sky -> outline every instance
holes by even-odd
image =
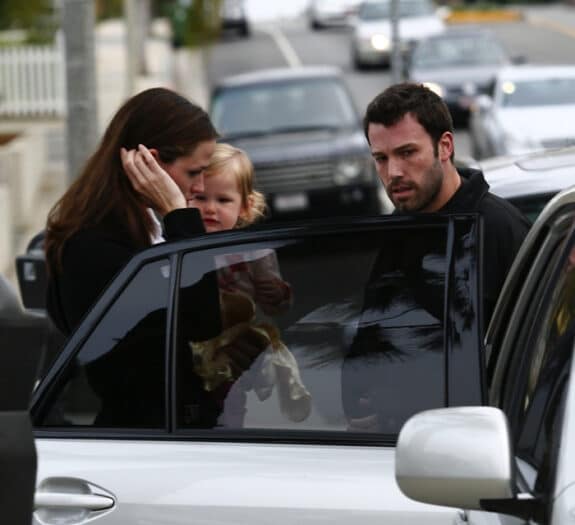
[[[245,0],[245,4],[248,16],[251,20],[258,21],[287,16],[292,16],[299,13],[304,10],[309,3],[309,0]]]

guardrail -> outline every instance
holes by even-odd
[[[63,38],[58,36],[53,45],[41,46],[32,46],[16,45],[4,47],[0,47],[0,116],[9,118],[48,116],[55,117],[64,115],[65,109],[65,67]]]

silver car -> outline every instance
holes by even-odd
[[[353,66],[358,69],[371,65],[389,65],[392,51],[391,0],[369,0],[362,3],[359,9],[358,14],[353,24],[353,33],[351,41],[351,51]],[[425,37],[443,32],[445,28],[443,20],[439,12],[430,0],[406,0],[399,3],[399,20],[398,30],[403,52],[407,53],[416,41]]]
[[[312,29],[316,30],[328,27],[344,26],[348,24],[351,18],[358,8],[361,0],[312,0],[308,9],[308,14],[309,24]]]
[[[477,159],[500,155],[514,155],[549,148],[554,148],[575,145],[575,66],[561,66],[525,65],[507,67],[500,70],[496,77],[492,96],[480,95],[473,104],[470,120],[470,135],[472,154]]]
[[[483,407],[463,407],[426,411],[411,418],[403,427],[398,439],[396,458],[396,479],[403,492],[415,500],[463,509],[454,523],[506,525],[525,523],[572,524],[575,501],[575,381],[575,361],[573,357],[575,329],[575,238],[572,231],[575,220],[575,189],[571,188],[556,196],[543,211],[529,233],[504,286],[486,338],[487,384],[490,392]]]

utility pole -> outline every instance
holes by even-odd
[[[138,73],[138,64],[136,58],[138,55],[138,23],[137,0],[124,0],[124,15],[126,31],[126,97],[130,97],[135,92],[136,80]]]
[[[391,70],[392,76],[392,83],[397,83],[401,81],[403,77],[403,62],[401,48],[401,37],[399,33],[399,23],[400,17],[399,6],[400,0],[391,0],[390,5],[391,10],[390,15],[392,42]]]
[[[98,137],[98,118],[94,30],[95,20],[94,4],[93,0],[63,0],[63,16],[62,21],[65,40],[67,113],[66,122],[67,150],[67,176],[70,183],[78,176],[90,153],[94,151]]]
[[[145,52],[145,46],[150,24],[151,16],[151,5],[150,0],[124,0],[124,17],[126,29],[126,96],[129,97],[135,93],[137,76],[147,73],[147,68]]]

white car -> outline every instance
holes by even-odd
[[[310,27],[315,30],[333,26],[345,26],[349,23],[351,18],[355,13],[361,1],[362,0],[311,0],[308,10],[308,15]]]
[[[415,413],[428,408],[482,403],[478,262],[480,238],[475,216],[386,217],[382,216],[330,219],[215,233],[153,247],[138,254],[115,279],[70,338],[34,394],[31,409],[38,453],[35,524],[90,523],[105,525],[158,525],[192,523],[207,525],[303,525],[360,523],[366,525],[451,524],[456,511],[415,502],[402,495],[394,479],[395,440],[402,423]],[[263,256],[274,254],[292,301],[273,313],[239,300],[229,303],[217,288],[217,276],[257,267]],[[251,364],[241,345],[250,341],[262,351]],[[221,326],[220,301],[227,320],[236,319],[218,336]],[[223,366],[234,356],[240,356],[233,367]]]
[[[367,0],[361,4],[353,24],[353,34],[351,40],[351,54],[354,67],[358,69],[371,65],[390,65],[392,46],[391,0]],[[440,33],[445,30],[445,25],[441,14],[430,0],[404,0],[398,2],[399,16],[398,31],[402,53],[407,54],[417,40]]]
[[[452,408],[426,411],[411,418],[403,427],[398,440],[396,459],[396,478],[403,492],[414,500],[462,509],[455,523],[475,525],[534,523],[565,525],[572,523],[575,503],[575,373],[574,345],[575,339],[575,187],[555,196],[535,222],[520,251],[504,286],[486,337],[487,384],[489,388],[488,406]]]
[[[479,96],[473,105],[470,118],[470,136],[472,155],[478,159],[502,155],[515,155],[545,149],[575,145],[575,66],[521,65],[502,68],[497,74],[491,96],[483,94]]]

